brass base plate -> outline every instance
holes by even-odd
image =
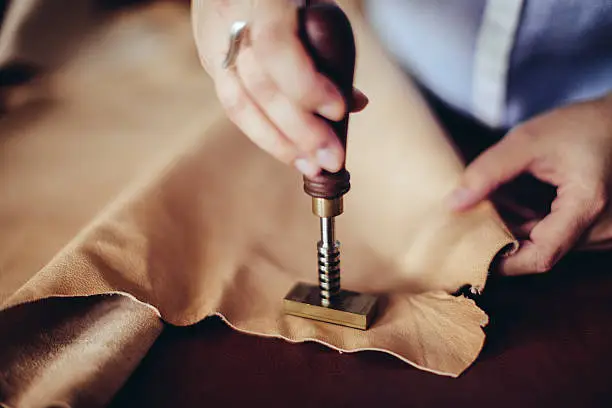
[[[297,283],[290,291],[284,299],[284,310],[286,314],[307,318],[349,327],[365,330],[370,326],[375,316],[377,307],[377,297],[372,295],[359,293],[345,290],[341,290],[337,300],[334,304],[328,307],[322,306],[320,300],[320,291],[319,286],[302,283]]]

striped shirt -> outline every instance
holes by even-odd
[[[381,40],[401,65],[422,84],[451,106],[493,128],[509,128],[542,112],[561,105],[596,98],[612,91],[612,0],[369,0],[366,4],[366,12]]]

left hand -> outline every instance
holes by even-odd
[[[612,95],[600,99],[559,108],[530,120],[512,130],[498,143],[486,151],[467,167],[460,185],[449,198],[449,204],[454,211],[465,211],[489,196],[501,186],[524,173],[529,173],[537,179],[555,186],[557,193],[549,212],[542,218],[525,223],[521,228],[528,238],[522,242],[518,251],[501,262],[500,271],[507,276],[549,271],[571,248],[578,246],[584,249],[603,249],[612,247],[612,216],[607,206],[612,190]]]

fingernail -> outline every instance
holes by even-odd
[[[299,158],[295,160],[294,165],[301,173],[309,177],[313,177],[317,176],[320,172],[320,168],[313,163],[309,160],[304,158]]]
[[[448,206],[453,210],[459,210],[464,208],[471,203],[472,198],[473,194],[469,189],[465,188],[458,188],[451,193],[448,198],[447,201]]]
[[[336,172],[340,170],[342,166],[342,164],[337,154],[332,149],[328,148],[322,148],[316,151],[316,158],[320,166],[330,172]]]

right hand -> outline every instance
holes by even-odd
[[[193,0],[193,21],[198,52],[203,65],[214,81],[218,96],[228,116],[255,144],[284,163],[293,165],[306,176],[315,177],[322,169],[332,172],[340,171],[344,162],[344,150],[330,127],[313,112],[333,121],[342,119],[347,109],[345,100],[330,80],[318,73],[297,36],[297,5],[295,0]],[[237,20],[249,21],[249,37],[247,42],[242,44],[235,69],[223,70],[222,63],[227,52],[230,27]],[[367,97],[355,89],[349,109],[354,112],[362,110],[367,104]]]

